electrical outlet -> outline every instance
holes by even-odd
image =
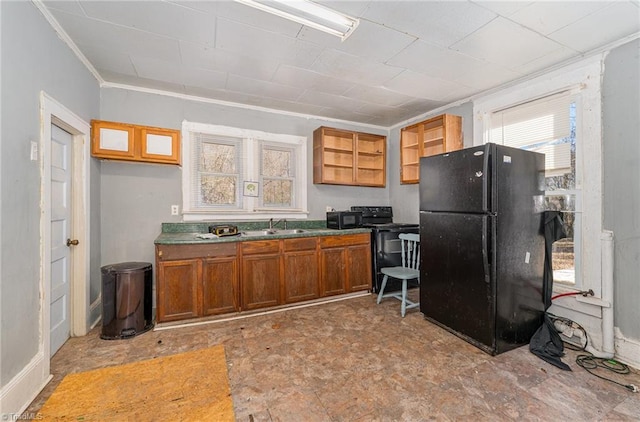
[[[330,212],[334,210],[333,209],[331,206],[326,206],[326,212]]]
[[[179,205],[172,205],[171,208],[171,215],[175,216],[179,215]]]

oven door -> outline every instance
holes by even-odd
[[[401,266],[401,242],[398,236],[402,233],[419,233],[419,225],[380,229],[373,228],[372,232],[373,284],[372,288],[375,293],[379,292],[384,275],[380,272],[382,268],[387,267]],[[388,292],[401,290],[402,282],[390,277],[384,292]],[[413,287],[418,285],[416,280],[409,281],[409,287]]]

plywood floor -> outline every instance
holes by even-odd
[[[574,363],[575,353],[570,351],[564,359],[572,368],[572,372],[561,371],[532,355],[526,346],[494,357],[490,356],[425,320],[417,309],[410,310],[404,319],[399,317],[399,302],[390,298],[378,306],[372,294],[363,297],[244,319],[185,328],[148,332],[128,340],[100,340],[100,326],[84,337],[70,339],[52,359],[51,367],[54,378],[26,411],[34,415],[65,374],[114,365],[203,348],[222,343],[225,347],[235,415],[238,421],[410,421],[437,420],[544,421],[559,420],[586,421],[640,421],[640,396],[588,374]],[[634,370],[632,375],[616,379],[640,386],[640,374]]]

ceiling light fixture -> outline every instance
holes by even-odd
[[[255,8],[290,20],[339,37],[344,40],[355,30],[359,23],[359,20],[348,16],[308,0],[235,0],[235,1]]]

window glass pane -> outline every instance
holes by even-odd
[[[205,142],[201,143],[200,166],[200,170],[205,172],[224,173],[236,173],[236,147],[233,145],[220,144]]]
[[[236,205],[237,177],[231,176],[201,175],[200,187],[201,201],[202,205],[207,205],[211,206],[218,205]]]
[[[293,190],[293,184],[291,180],[283,179],[270,179],[264,178],[263,197],[263,204],[266,206],[273,206],[290,207],[292,206]]]
[[[541,99],[500,111],[492,114],[490,135],[493,142],[545,154],[545,195],[543,209],[563,212],[564,227],[567,237],[555,242],[552,247],[552,261],[554,273],[554,281],[569,284],[575,284],[576,259],[574,252],[575,236],[579,224],[576,203],[579,199],[580,191],[576,189],[576,103],[569,95],[560,95]]]
[[[292,159],[292,152],[288,150],[283,150],[264,148],[262,156],[262,168],[263,176],[268,177],[291,177]]]

